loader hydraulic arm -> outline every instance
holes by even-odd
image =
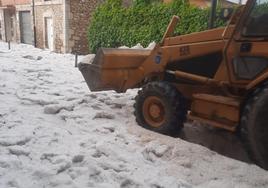
[[[179,21],[179,17],[174,15],[171,20],[163,37],[160,43],[161,46],[163,46],[165,39],[172,36]]]

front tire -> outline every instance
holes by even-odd
[[[248,151],[250,156],[254,162],[264,169],[268,170],[268,86],[266,86],[257,90],[253,95],[247,102],[243,110],[240,123],[241,129],[241,135],[244,143]]]
[[[151,82],[144,86],[138,93],[135,99],[136,103],[134,104],[136,120],[139,125],[147,129],[164,134],[170,135],[174,135],[178,134],[181,129],[186,118],[187,109],[186,106],[186,102],[183,96],[179,93],[175,87],[167,82]]]

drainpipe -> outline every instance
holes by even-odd
[[[36,32],[36,26],[35,21],[36,23],[35,12],[35,0],[32,0],[32,8],[33,22],[33,27],[34,41],[34,47],[37,47]]]

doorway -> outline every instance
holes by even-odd
[[[46,48],[52,51],[54,50],[54,43],[53,28],[53,22],[52,17],[45,17],[45,48]]]
[[[31,15],[30,11],[21,11],[19,12],[20,22],[20,30],[21,38],[21,42],[27,44],[33,44],[34,38],[33,40],[33,35],[31,19]],[[14,33],[14,28],[9,28],[12,30],[13,30]],[[13,26],[13,23],[9,24],[12,26]],[[9,21],[12,22],[12,21],[13,20]]]

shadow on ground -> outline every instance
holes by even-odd
[[[178,137],[184,140],[189,142],[198,144],[208,148],[214,151],[227,157],[229,157],[238,160],[249,163],[251,163],[251,160],[250,160],[248,155],[244,148],[244,147],[241,141],[237,135],[233,133],[224,130],[211,127],[201,124],[193,122],[194,123],[186,123],[183,130]]]

